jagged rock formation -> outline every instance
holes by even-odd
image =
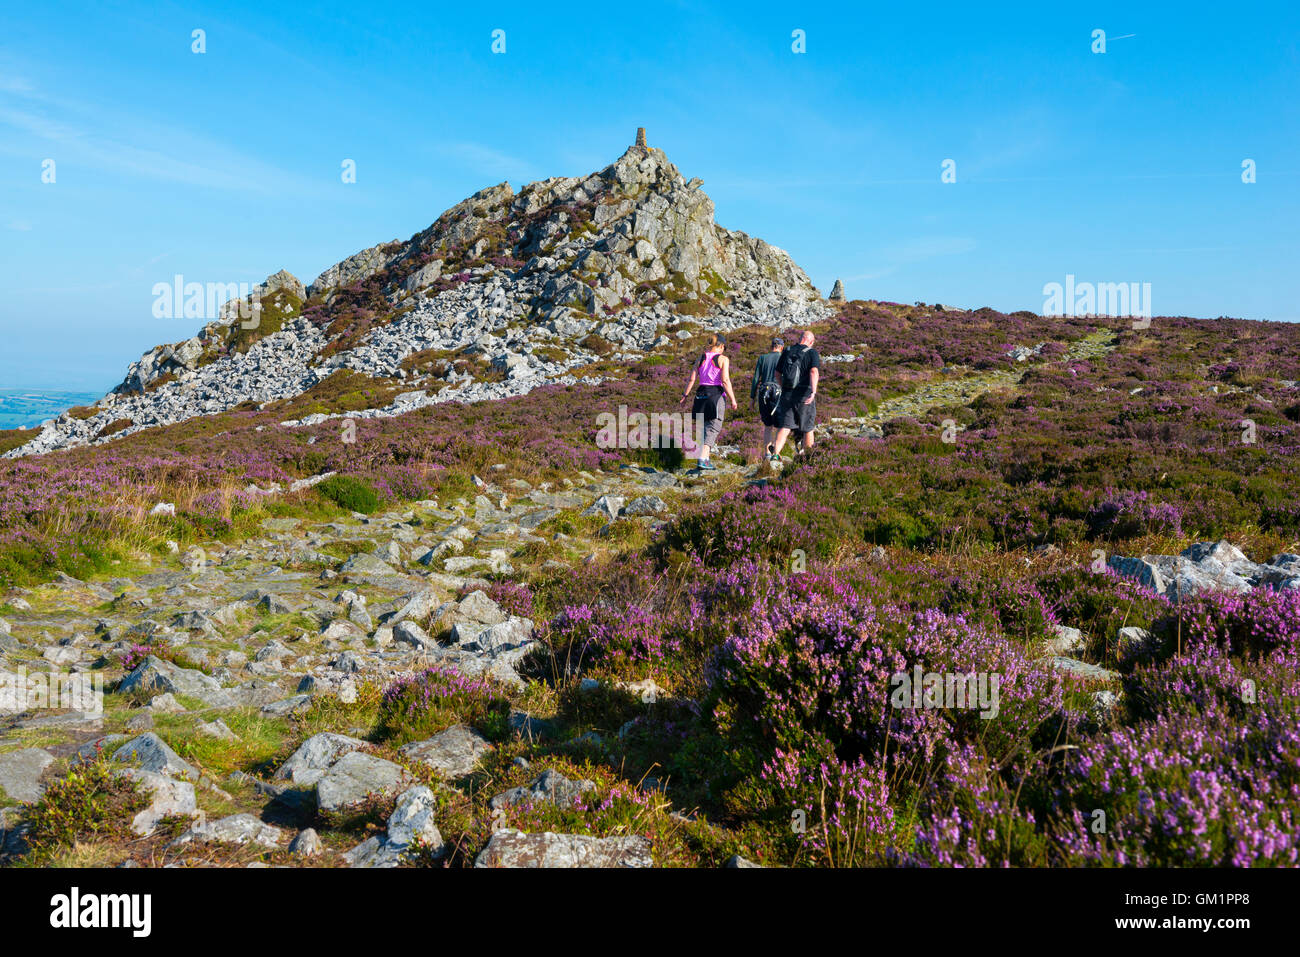
[[[483,189],[444,212],[432,225],[409,239],[372,246],[324,270],[308,287],[283,269],[255,288],[246,300],[232,300],[194,338],[155,348],[131,366],[123,382],[86,417],[62,416],[46,424],[32,442],[7,454],[11,457],[109,440],[114,436],[224,410],[248,401],[263,403],[300,394],[341,369],[406,380],[411,355],[435,352],[454,355],[389,408],[362,411],[359,415],[397,414],[430,402],[483,400],[519,394],[544,383],[586,381],[568,373],[609,353],[631,359],[668,342],[661,327],[688,317],[706,328],[727,329],[755,323],[780,327],[817,320],[830,312],[807,276],[786,252],[756,238],[714,224],[714,205],[695,178],[687,181],[660,149],[645,146],[643,129],[637,143],[602,171],[583,177],[554,177],[526,185],[516,193],[507,182]],[[486,368],[505,373],[505,381],[481,381]]]
[[[846,297],[843,286],[842,281],[837,278],[827,301],[836,302],[842,302],[846,301]]]

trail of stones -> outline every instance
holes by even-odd
[[[469,675],[485,674],[522,689],[518,666],[536,645],[533,621],[508,611],[487,596],[488,575],[512,579],[521,546],[545,546],[544,568],[573,570],[619,541],[635,524],[653,532],[680,507],[750,478],[755,470],[723,462],[708,475],[628,466],[613,474],[581,472],[557,482],[476,479],[477,495],[445,503],[430,500],[368,516],[355,513],[331,522],[267,518],[259,536],[233,546],[209,541],[160,561],[143,573],[91,582],[63,576],[44,586],[8,592],[0,625],[0,858],[22,848],[19,805],[32,804],[70,763],[100,748],[141,780],[157,805],[139,815],[136,832],[146,836],[166,813],[198,815],[195,794],[225,807],[232,791],[251,786],[264,800],[260,827],[247,802],[213,823],[200,820],[173,848],[178,855],[215,842],[317,848],[312,836],[280,834],[270,825],[305,808],[342,809],[376,791],[410,789],[405,768],[366,753],[344,758],[365,743],[351,737],[316,763],[314,778],[274,781],[237,771],[230,781],[214,781],[173,751],[154,728],[176,743],[191,737],[235,738],[222,716],[250,709],[271,720],[292,717],[323,695],[354,702],[362,681],[382,684],[435,663]],[[106,711],[41,708],[17,694],[17,677],[62,674],[89,687],[92,676],[122,677]],[[459,727],[404,749],[408,764],[422,763],[452,778],[466,774],[491,747],[469,728]],[[603,854],[602,845],[533,854],[527,840],[517,838],[493,848],[484,866],[559,860],[644,866],[647,855]],[[403,793],[409,807],[386,839],[355,849],[347,861],[355,866],[396,866],[411,848],[409,817],[425,823],[424,798]],[[510,726],[527,737],[547,733],[548,721],[516,710]],[[139,663],[125,669],[121,659],[132,652]],[[436,845],[433,826],[420,840]]]
[[[837,434],[863,438],[883,437],[883,423],[902,417],[919,419],[934,408],[969,405],[982,395],[996,390],[1014,388],[1029,370],[1050,364],[1098,359],[1116,348],[1119,342],[1112,332],[1104,330],[1072,342],[1063,357],[1045,362],[1028,363],[1019,369],[985,371],[925,384],[908,393],[883,400],[873,412],[865,416],[831,418],[823,431],[828,434]],[[1021,354],[1031,354],[1028,349]]]

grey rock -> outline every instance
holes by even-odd
[[[426,786],[420,785],[404,791],[398,798],[395,809],[388,819],[387,835],[389,844],[403,846],[423,845],[437,854],[446,847],[441,834],[436,824],[434,816],[437,809],[437,803],[433,792]]]
[[[217,680],[197,670],[185,669],[150,654],[136,668],[123,678],[117,689],[121,692],[147,692],[154,691],[196,698],[213,707],[230,707],[234,702]]]
[[[1114,681],[1120,677],[1117,673],[1097,665],[1062,656],[1049,656],[1046,660],[1051,667],[1064,673],[1089,681]]]
[[[410,845],[395,845],[378,837],[372,837],[342,854],[344,860],[351,868],[396,868],[406,863],[407,857],[415,849]]]
[[[659,514],[666,511],[668,507],[666,502],[658,496],[641,496],[629,502],[623,509],[623,514],[628,516],[649,515]]]
[[[1082,632],[1075,628],[1053,623],[1048,630],[1055,636],[1045,641],[1045,647],[1049,654],[1061,656],[1065,656],[1082,651],[1086,643]]]
[[[507,616],[497,603],[480,590],[476,590],[469,593],[457,603],[457,614],[465,620],[489,625],[493,625],[505,621]]]
[[[617,519],[624,502],[623,496],[602,495],[591,505],[582,511],[581,515],[596,515],[604,517],[611,521]]]
[[[130,740],[116,749],[112,755],[112,760],[123,763],[132,763],[146,771],[196,780],[199,776],[196,770],[181,758],[160,738],[151,731]]]
[[[1120,699],[1118,694],[1110,690],[1100,690],[1093,693],[1091,697],[1091,709],[1093,713],[1102,718],[1110,716],[1118,706]]]
[[[406,779],[406,772],[399,765],[358,751],[352,751],[335,762],[317,783],[317,799],[320,810],[326,812],[336,811],[362,801],[371,793],[386,793],[397,789]]]
[[[340,758],[365,746],[365,742],[353,737],[331,732],[323,732],[308,738],[275,773],[274,779],[290,782],[299,786],[308,786],[316,784],[330,767],[334,765]]]
[[[289,845],[289,850],[293,855],[301,857],[311,857],[319,855],[323,850],[323,844],[317,832],[312,828],[306,828],[298,833]]]
[[[0,791],[12,800],[28,804],[38,802],[45,790],[40,778],[56,759],[48,752],[39,748],[28,748],[0,754]]]
[[[272,702],[261,707],[260,712],[264,715],[270,717],[281,717],[306,710],[311,705],[311,695],[300,694]]]
[[[401,748],[402,753],[412,759],[424,763],[448,778],[458,778],[470,773],[484,756],[493,749],[493,745],[466,725],[456,725],[426,740],[409,744]]]
[[[273,849],[278,849],[283,839],[283,833],[279,828],[266,824],[250,813],[240,813],[205,823],[195,825],[172,841],[170,846],[175,847],[194,842],[205,843],[254,844]]]
[[[196,728],[196,732],[201,735],[230,742],[235,742],[239,740],[238,736],[219,718],[211,722],[200,723]]]
[[[511,829],[502,829],[493,834],[488,844],[475,861],[475,868],[503,867],[512,868],[589,868],[626,867],[647,868],[653,866],[650,842],[641,836],[599,838],[587,835],[544,833],[530,834]]]
[[[1119,659],[1126,663],[1148,658],[1160,648],[1160,642],[1158,638],[1146,629],[1134,626],[1127,626],[1119,629],[1117,633],[1117,651]]]
[[[570,805],[580,795],[596,788],[595,782],[590,780],[572,781],[555,770],[546,770],[528,785],[510,789],[494,796],[489,802],[490,808],[495,809],[529,803],[551,803],[562,806]]]
[[[366,576],[396,576],[397,572],[389,565],[376,556],[368,553],[357,553],[348,559],[339,569],[339,573]]]
[[[143,769],[129,768],[115,772],[116,776],[126,777],[135,780],[141,791],[150,797],[150,805],[137,813],[132,821],[132,831],[139,836],[147,836],[153,833],[159,821],[166,817],[188,816],[193,817],[198,815],[194,785],[187,781],[179,781],[165,775]]]
[[[437,642],[432,638],[414,621],[405,620],[400,622],[393,628],[392,635],[395,641],[409,645],[421,651],[436,651],[439,647]]]

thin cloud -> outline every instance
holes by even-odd
[[[533,181],[543,178],[543,174],[530,162],[483,144],[462,141],[438,147],[437,153],[465,165],[478,172],[505,180],[513,180],[520,183]]]
[[[304,180],[235,151],[224,145],[170,126],[163,128],[135,116],[108,116],[102,109],[48,97],[21,78],[0,77],[0,92],[20,101],[0,105],[0,128],[6,127],[45,142],[40,146],[56,159],[87,167],[125,173],[145,178],[208,188],[268,193],[302,192]],[[118,130],[132,130],[138,142],[150,144],[142,147],[99,133],[96,123]],[[194,162],[152,147],[153,143],[179,144],[175,148],[184,155],[210,157],[212,165]],[[91,123],[77,116],[95,118]]]

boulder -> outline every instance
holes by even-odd
[[[595,781],[587,780],[574,781],[553,770],[546,770],[528,785],[510,789],[494,796],[489,802],[489,807],[494,810],[500,808],[525,804],[551,803],[561,806],[569,805],[582,794],[596,789]]]
[[[401,748],[402,753],[413,760],[424,763],[449,779],[458,778],[470,773],[484,756],[493,749],[493,745],[466,725],[456,725],[426,740],[408,744]]]
[[[409,789],[399,796],[395,809],[388,819],[387,835],[389,844],[404,846],[422,845],[436,851],[443,849],[445,845],[434,818],[437,807],[436,797],[427,786],[420,785]]]
[[[288,781],[297,786],[310,786],[316,784],[330,767],[344,756],[365,746],[365,742],[355,738],[331,732],[323,732],[308,738],[275,773],[274,780]]]
[[[159,822],[166,817],[186,816],[194,817],[199,814],[194,786],[187,781],[179,781],[161,774],[141,769],[129,768],[115,772],[116,776],[127,777],[136,781],[141,791],[150,797],[151,801],[148,807],[136,814],[132,821],[132,831],[141,837],[151,835]]]
[[[295,856],[304,857],[312,857],[321,853],[323,849],[323,844],[317,832],[312,828],[306,828],[298,833],[289,845],[289,852]]]
[[[193,842],[205,843],[254,844],[273,849],[281,847],[283,833],[279,828],[266,824],[250,813],[241,813],[204,823],[196,824],[173,840],[169,846],[176,847]]]
[[[150,731],[126,742],[112,753],[112,760],[123,763],[133,763],[143,770],[161,774],[197,780],[199,776],[195,768],[183,760],[160,738]]]
[[[26,748],[19,750],[0,754],[0,792],[12,800],[27,804],[38,802],[45,790],[40,778],[56,759],[50,753],[40,748]]]
[[[586,835],[546,833],[530,834],[511,829],[502,829],[493,834],[488,844],[475,861],[475,868],[501,867],[512,868],[587,868],[626,867],[647,868],[653,866],[650,842],[641,836],[627,836],[600,838]]]
[[[168,693],[193,697],[212,707],[228,707],[235,703],[217,680],[197,670],[186,669],[150,654],[139,665],[123,678],[118,687],[119,692],[130,692],[134,691]]]
[[[332,812],[364,801],[369,794],[387,793],[395,790],[407,780],[406,772],[398,765],[359,751],[352,751],[335,762],[317,782],[317,805],[322,812]]]

